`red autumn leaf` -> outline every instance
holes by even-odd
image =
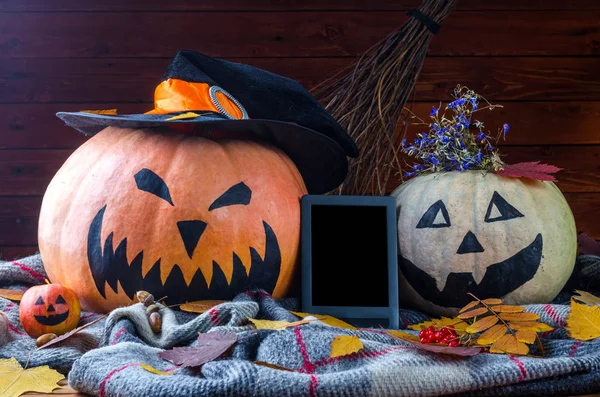
[[[418,348],[418,349],[432,352],[437,353],[455,355],[465,357],[470,357],[481,353],[481,348],[471,347],[450,347],[445,345],[429,344],[425,344],[404,339],[401,340],[412,345]]]
[[[496,171],[496,174],[508,177],[515,177],[520,178],[520,177],[544,181],[556,181],[556,178],[552,174],[560,171],[563,169],[547,164],[542,164],[538,161],[534,162],[525,162],[509,165],[504,165],[503,169]]]
[[[578,236],[579,253],[586,255],[593,255],[600,256],[600,242],[598,242],[593,238],[584,233],[580,233]]]
[[[193,347],[176,347],[170,350],[163,351],[158,354],[161,358],[170,361],[176,365],[180,365],[183,367],[197,367],[214,360],[218,358],[230,348],[237,340],[237,334],[230,331],[213,331],[215,332],[203,333],[199,333],[197,345]]]

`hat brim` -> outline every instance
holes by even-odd
[[[222,131],[246,133],[252,134],[259,140],[267,141],[284,151],[295,164],[302,176],[309,193],[314,194],[320,194],[328,192],[338,187],[345,179],[348,169],[348,162],[344,151],[340,145],[330,138],[318,132],[296,124],[273,120],[250,119],[240,120],[228,119],[214,113],[205,114],[194,118],[174,120],[168,120],[174,114],[163,114],[106,115],[80,112],[60,112],[56,115],[69,126],[85,134],[91,136],[110,126],[126,128],[139,128],[162,127],[171,125],[194,124],[208,128]]]

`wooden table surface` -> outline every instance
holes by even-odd
[[[86,394],[80,393],[73,389],[68,386],[66,379],[59,382],[59,385],[61,385],[61,388],[57,389],[51,394],[39,393],[27,393],[23,396],[36,396],[40,397],[43,396],[47,396],[58,395],[62,397],[90,397]],[[600,393],[596,394],[592,394],[577,396],[580,397],[600,397]]]

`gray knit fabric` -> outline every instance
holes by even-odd
[[[10,342],[0,348],[0,357],[14,357],[24,364],[31,352],[30,366],[47,364],[69,374],[69,384],[80,391],[99,396],[392,396],[464,395],[468,396],[567,395],[600,392],[600,340],[585,342],[569,339],[563,327],[568,308],[566,304],[530,305],[527,310],[539,314],[544,321],[557,329],[542,335],[546,358],[482,354],[469,358],[439,355],[418,350],[407,344],[389,338],[379,330],[353,331],[330,327],[318,321],[280,331],[255,330],[247,324],[248,317],[293,321],[298,319],[263,291],[240,294],[233,302],[223,304],[201,315],[193,315],[162,308],[163,328],[160,334],[154,334],[149,327],[144,309],[141,304],[113,311],[108,318],[82,332],[82,338],[97,340],[101,347],[89,351],[89,342],[35,351],[34,341],[24,333],[19,323],[17,304],[0,298],[0,309],[8,315],[10,322]],[[159,358],[157,353],[172,346],[194,345],[198,332],[209,332],[218,329],[237,331],[240,340],[235,346],[231,357],[207,363],[200,371],[178,367]],[[40,259],[35,256],[15,262],[0,262],[0,287],[22,288],[42,282],[45,277]],[[329,359],[331,341],[336,335],[359,335],[365,347],[359,352],[349,356]],[[600,280],[600,257],[579,257],[578,269],[584,269],[587,280],[572,280],[577,286],[587,284],[597,287]],[[427,316],[413,311],[400,310],[403,326],[425,320]],[[140,367],[141,362],[171,374],[167,376],[153,374]],[[253,361],[262,361],[293,370],[285,371],[258,365]],[[82,313],[82,324],[97,317],[91,313]]]

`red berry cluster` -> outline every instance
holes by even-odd
[[[459,338],[455,330],[453,325],[449,325],[437,330],[432,326],[422,330],[419,333],[420,342],[426,344],[431,343],[446,344],[450,347],[456,347],[460,346]]]

